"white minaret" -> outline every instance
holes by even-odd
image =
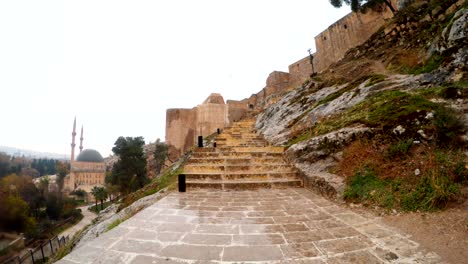
[[[76,128],[76,117],[75,117],[73,125],[72,139],[71,148],[71,162],[75,161],[74,160],[74,156],[75,157],[74,155],[75,149],[76,144],[75,144]]]
[[[82,152],[83,148],[83,127],[82,125],[81,132],[80,141],[80,145],[79,150],[80,148],[80,154]]]

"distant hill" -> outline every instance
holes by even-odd
[[[36,151],[32,150],[28,150],[11,147],[4,146],[0,146],[0,152],[3,152],[11,156],[14,156],[19,157],[24,156],[27,158],[44,158],[62,160],[70,160],[70,159],[69,155],[63,154]]]

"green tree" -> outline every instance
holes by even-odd
[[[5,176],[9,174],[10,174],[10,168],[11,166],[10,161],[11,157],[8,155],[2,152],[0,152],[0,178]]]
[[[332,5],[337,8],[342,7],[343,4],[350,5],[352,10],[352,11],[356,12],[361,10],[364,6],[368,6],[371,7],[380,4],[385,3],[390,9],[395,14],[395,10],[390,1],[391,0],[329,0]]]
[[[95,199],[95,207],[97,212],[98,210],[97,204],[99,200],[101,204],[101,210],[103,210],[104,209],[103,204],[104,200],[106,200],[108,196],[108,194],[105,188],[103,187],[94,186],[91,191],[91,192]]]
[[[168,146],[165,142],[161,142],[159,138],[158,138],[155,143],[154,159],[155,161],[155,171],[157,176],[161,171],[163,167],[167,157],[168,153]]]
[[[60,218],[62,211],[63,207],[63,203],[58,194],[56,193],[50,192],[52,193],[48,193],[46,200],[46,213],[49,217],[50,219],[57,220]]]
[[[103,204],[104,200],[106,200],[108,196],[108,194],[105,188],[104,187],[100,187],[99,190],[98,197],[101,203],[101,210],[103,210],[104,209]]]
[[[5,177],[0,180],[0,191],[6,193],[13,195],[18,196],[24,201],[28,204],[30,210],[32,210],[33,214],[37,216],[38,215],[38,211],[42,204],[43,200],[39,191],[33,182],[31,177],[27,176],[17,176],[16,174],[12,174]]]
[[[29,217],[29,208],[27,203],[18,196],[13,195],[9,195],[2,192],[0,195],[0,231],[8,231],[27,232],[33,230],[36,224],[36,223],[32,217]]]
[[[49,192],[49,186],[50,180],[48,176],[45,176],[40,179],[38,187],[41,194],[44,199],[46,198]]]
[[[98,204],[99,196],[99,188],[98,186],[94,186],[91,190],[91,194],[94,196],[95,202],[95,208],[96,212],[98,211],[97,202]]]
[[[106,183],[106,192],[107,192],[109,196],[111,201],[117,197],[118,197],[119,191],[119,186],[111,184],[112,183]]]
[[[68,164],[65,162],[57,161],[55,165],[55,169],[57,174],[57,184],[60,192],[63,189],[64,179],[69,172],[68,168]]]
[[[71,194],[75,195],[79,198],[84,200],[84,199],[86,196],[86,191],[85,191],[81,189],[77,189],[70,193]]]
[[[118,185],[121,193],[127,194],[144,186],[148,182],[146,166],[146,158],[143,149],[145,143],[143,137],[119,137],[115,143],[115,145],[112,150],[119,158],[117,162],[113,166],[111,178],[111,184]]]

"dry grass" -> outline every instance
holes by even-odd
[[[357,141],[348,146],[344,152],[343,158],[337,167],[337,172],[346,178],[348,185],[344,195],[350,200],[357,201],[367,204],[376,204],[386,208],[399,208],[410,211],[421,210],[433,210],[447,207],[447,203],[456,201],[461,202],[459,193],[460,188],[468,183],[467,172],[461,151],[450,149],[438,149],[430,145],[420,144],[402,148],[398,155],[389,155],[390,151],[408,141],[393,142],[389,139],[375,139]]]

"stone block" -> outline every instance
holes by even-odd
[[[161,256],[171,258],[175,258],[191,260],[204,261],[215,260],[221,260],[220,257],[223,247],[209,246],[188,245],[182,244],[184,245],[170,245],[162,249],[160,253]]]
[[[224,248],[223,261],[273,261],[281,260],[283,256],[282,252],[278,246],[234,246]]]

